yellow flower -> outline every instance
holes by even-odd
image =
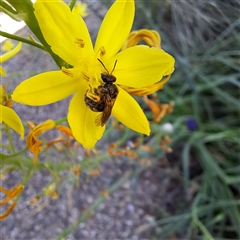
[[[102,98],[100,89],[104,86],[102,73],[109,74],[113,74],[116,78],[115,87],[118,91],[111,113],[115,118],[128,127],[135,131],[149,135],[150,131],[149,123],[141,108],[131,95],[126,92],[120,85],[136,88],[140,88],[149,86],[159,81],[163,76],[172,74],[174,67],[174,58],[162,50],[157,48],[145,46],[135,46],[120,52],[119,51],[130,32],[134,18],[135,7],[134,0],[116,0],[108,11],[100,27],[94,48],[86,25],[82,18],[73,11],[72,13],[68,6],[63,2],[59,0],[52,2],[45,0],[38,0],[34,5],[36,18],[38,19],[39,25],[46,40],[51,47],[53,51],[74,68],[63,68],[59,71],[55,71],[43,73],[30,78],[21,83],[15,90],[11,98],[17,102],[34,106],[39,106],[49,104],[63,99],[74,93],[75,93],[70,103],[68,115],[68,121],[74,136],[85,148],[92,148],[102,136],[105,129],[105,125],[99,126],[96,121],[101,113],[93,111],[86,104],[85,100],[89,99],[94,103],[101,103]],[[106,108],[106,99],[101,107]],[[110,99],[108,94],[108,104]]]
[[[73,11],[76,11],[74,12],[82,17],[84,17],[88,16],[87,8],[87,4],[86,3],[82,3],[81,0],[79,3],[78,1],[73,9]]]
[[[0,56],[0,63],[2,63],[8,60],[17,54],[20,50],[22,46],[22,45],[21,41],[15,48],[10,51],[9,51],[4,54]],[[5,78],[6,74],[5,71],[1,65],[0,68],[0,75],[4,76]]]
[[[44,146],[42,145],[42,141],[37,138],[39,135],[48,130],[50,130],[54,128],[55,126],[55,122],[52,120],[50,119],[36,126],[34,123],[30,122],[28,122],[28,125],[30,129],[31,130],[26,139],[26,144],[31,153],[34,154],[34,165],[36,165],[38,158],[38,156]]]
[[[4,122],[5,124],[9,126],[18,133],[21,137],[22,140],[24,137],[24,128],[20,118],[19,117],[13,109],[11,109],[12,102],[8,99],[8,95],[4,86],[0,85],[0,124]]]

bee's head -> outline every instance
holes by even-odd
[[[116,82],[116,77],[112,75],[112,73],[115,69],[117,61],[117,60],[115,61],[114,66],[111,72],[109,74],[109,72],[103,63],[100,59],[97,59],[101,64],[107,72],[108,73],[101,73],[101,77],[104,83],[111,83]]]
[[[106,83],[111,83],[116,82],[116,77],[107,73],[101,73],[101,77],[103,82]]]

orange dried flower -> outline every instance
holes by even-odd
[[[161,139],[159,143],[161,147],[164,151],[171,153],[169,152],[172,152],[172,149],[165,144],[171,143],[171,138],[167,136],[165,136],[162,140]]]
[[[0,202],[0,206],[7,204],[10,204],[9,208],[2,214],[0,216],[0,220],[2,220],[9,216],[10,213],[12,212],[16,205],[16,202],[12,202],[13,199],[20,193],[21,193],[24,187],[22,184],[18,184],[20,185],[16,185],[12,190],[8,190],[0,186],[0,191],[4,193],[7,196],[2,200]]]
[[[111,123],[112,126],[116,129],[120,131],[121,131],[125,128],[124,127],[122,124],[118,124],[118,121],[114,119]]]
[[[136,158],[138,156],[137,153],[135,153],[131,152],[130,147],[128,146],[124,148],[126,149],[122,150],[117,150],[113,151],[114,148],[116,148],[116,144],[114,143],[113,143],[109,145],[108,149],[108,153],[112,156],[123,156],[125,155],[131,158]]]
[[[67,126],[59,125],[55,127],[57,128],[56,129],[65,134],[68,136],[73,138],[72,130],[68,127]]]
[[[160,104],[156,98],[152,100],[145,96],[143,98],[144,102],[148,105],[152,112],[154,116],[154,122],[160,122],[163,117],[167,114],[171,113],[173,110],[174,103],[173,101],[168,104]]]
[[[56,138],[47,142],[46,146],[49,147],[53,145],[60,151],[63,150],[63,146],[62,146],[61,142],[65,141],[65,138],[62,136],[60,136]]]
[[[69,127],[61,125],[58,125],[57,127],[56,125],[56,129],[60,131],[60,136],[50,141],[48,141],[47,146],[48,147],[52,146],[53,144],[60,152],[63,148],[61,142],[65,142],[63,143],[68,147],[70,147],[71,143],[71,140],[74,139],[71,129]]]
[[[112,156],[121,156],[125,155],[125,151],[123,150],[119,150],[113,151],[114,148],[116,148],[116,144],[115,143],[111,143],[108,148],[108,153]]]
[[[133,159],[138,157],[137,153],[135,153],[131,151],[129,146],[128,145],[125,149],[125,153],[128,157],[133,158]]]
[[[87,158],[88,157],[92,155],[96,156],[96,155],[100,152],[95,149],[93,148],[85,149],[84,147],[84,154]]]
[[[38,136],[46,131],[53,129],[55,126],[55,122],[52,120],[50,119],[36,126],[35,125],[34,123],[30,122],[27,123],[30,129],[30,133],[28,135],[26,139],[26,144],[31,153],[34,154],[34,165],[36,165],[38,158],[38,156],[44,146],[42,145],[42,141],[36,138],[38,137]]]
[[[154,149],[154,147],[146,145],[142,145],[141,148],[143,150],[147,152],[152,152]]]
[[[38,195],[36,196],[27,203],[33,205],[37,202],[38,202],[41,197],[42,196]]]
[[[79,179],[80,173],[81,175],[81,170],[80,165],[76,165],[72,167],[71,167],[70,171],[72,171]]]
[[[96,177],[100,174],[100,170],[98,169],[93,169],[95,170],[90,170],[89,169],[88,174],[94,177]]]

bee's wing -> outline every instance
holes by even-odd
[[[108,101],[106,102],[105,107],[102,113],[97,116],[95,120],[95,122],[96,126],[100,126],[103,127],[105,125],[109,118],[111,114],[112,108],[114,104],[116,99],[110,99],[112,100],[108,102]]]

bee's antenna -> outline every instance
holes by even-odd
[[[97,59],[102,65],[107,72],[108,74],[109,72],[106,68],[102,61],[99,59]],[[116,60],[114,64],[114,65],[113,69],[110,74],[112,74],[113,71],[114,71],[118,60]]]
[[[99,59],[97,59],[102,65],[107,72],[108,74],[109,72],[106,68],[102,61]]]
[[[114,71],[118,60],[116,60],[114,64],[114,65],[113,69],[110,74],[112,74],[113,71]]]

